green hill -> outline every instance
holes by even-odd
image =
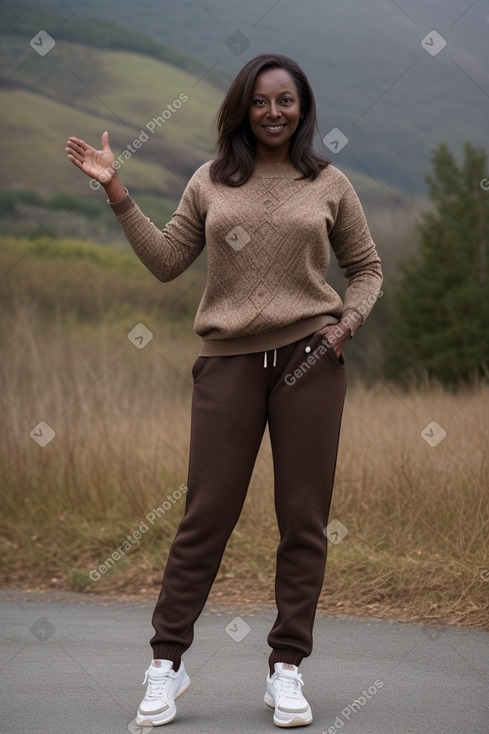
[[[375,0],[280,2],[257,0],[219,0],[166,2],[147,0],[138,6],[128,0],[87,0],[81,4],[42,0],[42,6],[64,16],[53,28],[53,34],[82,31],[87,18],[115,21],[129,31],[149,35],[148,47],[157,40],[202,60],[209,71],[206,80],[219,69],[233,77],[251,56],[268,51],[280,52],[296,58],[308,75],[316,95],[321,138],[334,127],[340,128],[349,139],[349,143],[337,157],[340,166],[372,177],[389,188],[418,193],[425,191],[424,175],[428,172],[431,151],[444,141],[458,156],[465,140],[487,147],[487,101],[489,58],[487,2],[463,3],[459,0],[410,0],[406,2]],[[433,58],[421,45],[422,39],[434,28],[446,41],[446,47]],[[243,34],[248,44],[243,52],[236,54],[228,42],[235,32]],[[34,33],[42,26],[29,23],[29,13],[22,4],[16,4],[15,11]],[[90,44],[91,34],[84,30],[83,40]]]
[[[168,221],[188,180],[197,167],[215,155],[213,122],[230,77],[156,40],[106,21],[49,15],[19,4],[16,15],[0,4],[0,22],[4,33],[0,38],[0,60],[4,82],[0,89],[4,133],[0,145],[3,166],[0,175],[0,212],[3,233],[29,236],[36,225],[45,224],[59,236],[82,236],[102,242],[121,240],[122,236],[116,221],[106,204],[103,191],[92,191],[88,180],[69,163],[64,150],[67,138],[71,135],[83,138],[95,147],[99,147],[101,133],[107,128],[115,155],[122,158],[121,177],[147,215],[160,227]],[[352,171],[342,162],[341,167],[351,178],[367,206],[376,204],[383,194],[378,184],[365,172]],[[44,56],[39,56],[28,42],[44,29],[55,38],[55,46]]]
[[[122,178],[134,189],[177,197],[183,183],[199,164],[212,157],[213,147],[208,132],[222,96],[221,92],[205,80],[196,86],[193,75],[167,63],[129,52],[94,49],[78,43],[59,41],[51,52],[43,58],[26,56],[25,40],[19,37],[2,37],[1,65],[3,69],[18,69],[0,90],[0,99],[3,107],[4,141],[2,145],[3,173],[0,185],[16,187],[28,185],[38,190],[52,191],[61,186],[78,186],[79,193],[85,192],[88,181],[83,181],[67,163],[64,146],[69,135],[81,136],[97,148],[102,130],[108,129],[115,156],[121,154],[143,130],[148,139],[134,155]],[[189,99],[167,119],[161,118],[162,112],[169,113],[167,106],[185,96]],[[160,124],[151,121],[160,117]]]
[[[99,19],[88,19],[77,17],[75,22],[68,22],[72,16],[68,18],[25,4],[17,4],[14,12],[5,6],[0,6],[0,27],[4,35],[30,37],[41,29],[52,32],[56,39],[84,43],[89,39],[91,47],[129,51],[163,61],[177,68],[199,75],[206,73],[208,69],[204,63],[176,49],[148,36],[145,32],[139,32],[131,28],[125,28],[111,21]],[[227,75],[218,70],[212,71],[208,78],[212,83],[226,87],[228,79]]]
[[[95,192],[89,187],[89,180],[78,172],[66,158],[65,147],[67,138],[72,135],[83,138],[95,147],[99,147],[101,132],[109,129],[111,145],[116,156],[121,156],[121,178],[144,205],[145,212],[161,227],[169,219],[188,179],[199,165],[214,156],[212,122],[223,95],[222,86],[215,79],[206,77],[196,84],[195,73],[203,73],[199,64],[181,54],[175,54],[176,63],[149,56],[150,49],[163,57],[166,46],[150,41],[145,53],[109,48],[127,41],[124,28],[118,43],[114,24],[104,24],[112,29],[104,48],[57,38],[55,47],[42,58],[28,45],[29,34],[15,32],[0,37],[0,62],[5,81],[0,90],[3,130],[1,145],[0,206],[4,233],[29,234],[33,224],[46,223],[45,209],[50,209],[49,224],[68,236],[82,234],[102,241],[109,229],[109,239],[116,239],[117,225],[106,205],[102,190]],[[98,28],[98,21],[83,21],[83,33]]]

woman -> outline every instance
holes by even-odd
[[[185,513],[171,548],[154,614],[153,659],[146,673],[147,690],[137,714],[138,725],[168,724],[176,715],[175,701],[190,685],[181,656],[192,643],[194,625],[207,599],[229,537],[239,517],[267,421],[273,454],[276,511],[281,540],[278,547],[275,591],[278,614],[267,639],[271,649],[265,703],[274,709],[273,723],[282,728],[312,723],[311,709],[301,690],[303,682],[297,666],[312,652],[312,629],[326,561],[325,528],[330,507],[346,381],[343,348],[371,310],[382,283],[381,265],[359,201],[348,178],[312,149],[317,116],[314,97],[305,73],[290,57],[265,53],[249,61],[234,80],[218,114],[217,158],[202,165],[193,175],[171,220],[161,232],[141,212],[115,173],[107,132],[103,134],[101,152],[76,137],[68,139],[68,158],[87,175],[102,182],[110,204],[137,256],[164,283],[184,272],[207,245],[208,279],[195,319],[195,329],[203,343],[192,370],[194,381],[188,481]],[[344,302],[326,282],[330,243],[348,281]]]

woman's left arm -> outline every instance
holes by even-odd
[[[377,299],[382,294],[381,289],[383,278],[380,259],[370,233],[366,218],[359,199],[351,183],[345,176],[346,186],[339,199],[334,224],[329,233],[329,241],[348,282],[344,298],[344,309],[340,322],[348,327],[352,336],[366,319]]]

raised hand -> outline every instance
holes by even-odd
[[[67,142],[66,152],[69,160],[89,177],[98,181],[103,185],[107,185],[114,176],[115,171],[112,165],[115,159],[109,144],[109,136],[107,131],[102,134],[101,139],[102,150],[96,150],[83,140],[74,137],[70,137]]]

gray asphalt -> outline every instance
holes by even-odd
[[[151,657],[148,641],[153,632],[150,621],[153,604],[95,602],[81,595],[30,600],[22,592],[0,591],[1,635],[0,661],[2,710],[0,731],[5,734],[117,734],[159,732],[194,734],[249,734],[281,731],[272,724],[272,710],[263,704],[269,650],[265,638],[274,618],[273,608],[255,615],[239,607],[206,608],[196,625],[194,644],[183,657],[192,687],[177,701],[177,719],[164,727],[137,728],[133,720],[144,691],[142,681]],[[301,664],[305,692],[315,717],[311,726],[293,730],[322,734],[488,734],[489,730],[489,632],[451,628],[431,628],[363,619],[318,616],[315,626],[314,654]]]

